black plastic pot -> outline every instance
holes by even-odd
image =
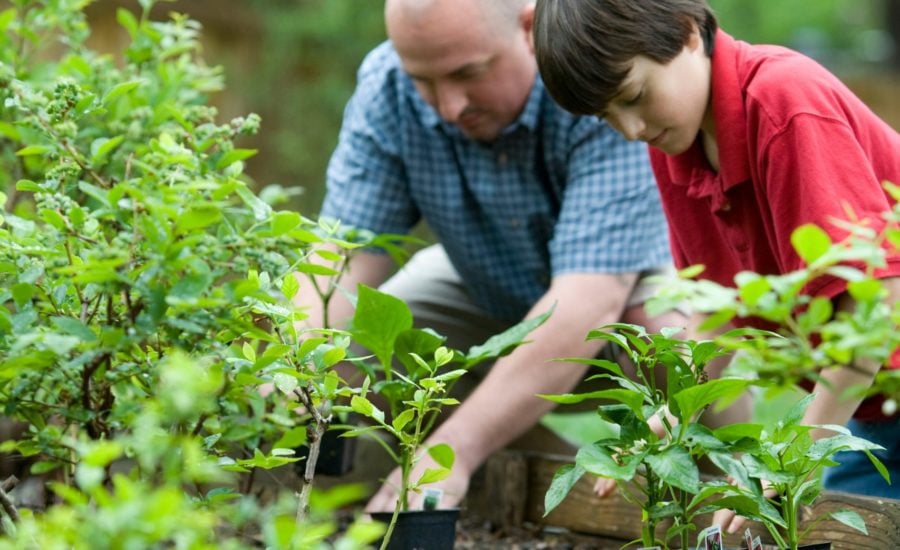
[[[456,524],[459,514],[459,509],[446,509],[444,510],[428,510],[400,512],[387,548],[391,550],[453,550],[456,534]],[[377,521],[389,524],[393,513],[373,513],[372,517]]]
[[[318,458],[315,469],[316,474],[332,476],[342,476],[352,471],[354,461],[356,445],[356,438],[339,437],[343,430],[328,430],[323,434]],[[309,447],[305,445],[295,449],[295,456],[307,458],[309,453]],[[302,476],[305,469],[305,459],[294,463],[296,472]]]

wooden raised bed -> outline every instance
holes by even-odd
[[[486,520],[499,529],[517,529],[529,524],[547,526],[596,537],[600,548],[616,542],[623,544],[640,536],[640,510],[617,495],[604,499],[597,498],[592,492],[592,482],[587,475],[572,490],[568,497],[545,518],[542,499],[558,467],[571,462],[571,458],[510,451],[504,451],[493,456],[473,481],[464,509],[466,514]],[[900,500],[862,497],[840,493],[824,492],[812,508],[803,511],[804,522],[828,512],[843,509],[855,510],[864,518],[870,535],[865,536],[833,520],[826,520],[817,525],[808,537],[810,541],[833,541],[833,550],[880,550],[900,548]],[[749,522],[752,531],[766,539],[768,534],[763,526]],[[726,535],[726,546],[739,547],[740,535]],[[709,518],[701,518],[700,527],[709,524]]]

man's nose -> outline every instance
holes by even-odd
[[[467,104],[466,95],[460,87],[450,83],[441,83],[435,87],[434,94],[436,104],[435,106],[442,119],[449,123],[457,123],[460,116],[465,109]]]

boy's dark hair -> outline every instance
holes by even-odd
[[[604,112],[611,100],[619,93],[622,82],[627,75],[634,57],[642,55],[662,64],[668,63],[682,51],[695,24],[699,27],[707,55],[711,55],[717,24],[715,17],[705,0],[537,0],[534,27],[535,54],[542,78],[549,92],[562,107],[576,114],[594,115]]]

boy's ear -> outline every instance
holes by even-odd
[[[705,49],[704,42],[702,36],[701,36],[699,27],[696,22],[692,22],[692,29],[691,33],[688,37],[687,41],[686,46],[689,50],[694,51],[698,48],[702,50]]]
[[[534,44],[533,29],[535,10],[535,2],[528,2],[522,9],[519,15],[519,23],[526,35],[532,55],[534,52]]]

